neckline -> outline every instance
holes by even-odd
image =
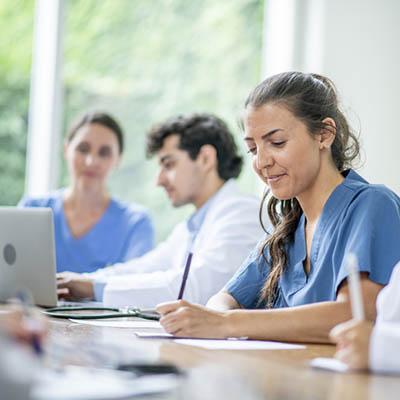
[[[323,207],[315,228],[311,244],[309,257],[310,261],[310,268],[307,274],[304,263],[307,257],[306,226],[306,219],[303,212],[299,221],[299,225],[301,236],[301,244],[302,248],[301,263],[306,280],[308,280],[313,271],[313,266],[317,259],[322,238],[328,222],[333,214],[341,210],[345,203],[345,198],[344,193],[348,184],[348,180],[353,179],[354,175],[359,176],[351,169],[343,172],[344,179],[340,184],[336,186],[326,201]],[[342,205],[338,209],[338,203]]]
[[[59,199],[59,203],[58,205],[60,213],[62,225],[68,236],[72,241],[79,242],[84,240],[92,235],[94,231],[98,230],[107,220],[110,213],[115,203],[113,198],[110,198],[109,204],[107,206],[101,216],[83,235],[77,236],[73,235],[65,213],[64,206],[64,198],[62,194]]]

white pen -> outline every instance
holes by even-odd
[[[353,319],[357,321],[361,321],[365,319],[365,315],[364,310],[362,294],[360,282],[360,278],[357,258],[354,253],[349,253],[346,258],[346,267],[349,274],[348,276],[349,284],[350,296],[351,304]]]

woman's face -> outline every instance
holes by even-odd
[[[90,123],[79,128],[72,140],[65,145],[65,156],[73,182],[74,181],[84,185],[84,186],[103,185],[111,171],[117,166],[120,159],[118,140],[114,132],[105,126],[95,123]]]
[[[253,167],[258,176],[269,186],[273,195],[280,200],[286,200],[300,196],[313,188],[321,167],[321,156],[320,135],[311,135],[303,122],[297,118],[285,106],[271,103],[260,107],[247,109],[244,120],[245,134],[244,139],[249,153],[252,157]]]

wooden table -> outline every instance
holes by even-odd
[[[205,377],[204,388],[206,392],[225,393],[227,388],[235,388],[252,391],[262,395],[257,398],[278,399],[301,399],[356,400],[360,399],[377,400],[400,399],[400,377],[374,375],[365,373],[342,374],[312,369],[307,364],[314,357],[331,357],[336,349],[330,345],[306,345],[306,349],[290,350],[237,351],[210,350],[178,344],[167,340],[137,339],[130,329],[109,328],[75,324],[69,321],[52,319],[50,323],[50,336],[55,340],[66,340],[76,341],[77,345],[76,351],[80,352],[79,343],[95,341],[102,337],[112,337],[121,344],[125,342],[148,350],[160,361],[173,363]],[[205,395],[196,398],[212,398]],[[231,394],[229,400],[234,400]]]

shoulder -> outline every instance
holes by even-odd
[[[225,185],[215,199],[210,210],[210,214],[213,213],[229,212],[230,213],[242,213],[245,211],[254,212],[258,212],[261,200],[253,195],[245,194],[241,192],[236,182],[230,179]]]
[[[61,189],[56,191],[55,191],[48,194],[44,196],[34,197],[26,196],[21,199],[19,203],[20,206],[29,207],[48,207],[53,208],[58,202],[62,201],[62,196],[63,190]]]
[[[368,231],[370,235],[377,235],[379,231],[385,237],[390,231],[394,234],[400,233],[400,199],[393,191],[382,185],[378,185],[366,184],[354,191],[351,196],[341,214],[339,227],[344,232],[348,231],[349,227],[364,231],[363,235],[366,236]]]
[[[391,190],[384,185],[380,184],[372,184],[368,182],[354,171],[350,170],[343,184],[343,185],[348,192],[351,193],[354,200],[374,200],[384,202],[392,202],[400,204],[400,198]]]
[[[132,223],[136,223],[142,220],[150,220],[150,215],[148,210],[143,206],[137,203],[133,202],[124,202],[113,198],[111,201],[110,211],[116,218],[121,217],[131,222]]]
[[[359,187],[353,189],[354,191],[352,199],[349,205],[352,208],[356,208],[367,213],[376,213],[383,214],[387,212],[396,211],[400,212],[400,198],[392,191],[384,185],[366,184],[357,186]]]

